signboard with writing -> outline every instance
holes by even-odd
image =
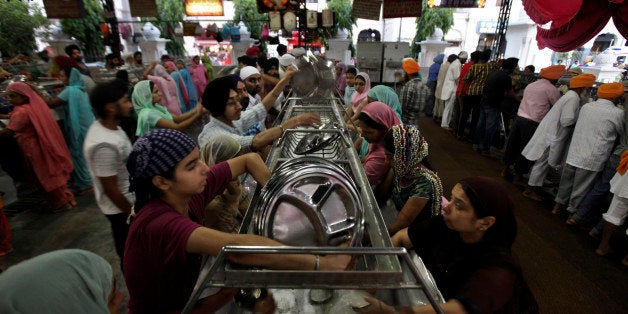
[[[185,0],[185,10],[187,16],[224,16],[223,5],[222,0]]]
[[[57,0],[43,0],[47,18],[58,18],[62,19],[67,18],[81,18],[85,17],[87,13],[84,7],[83,0],[65,0],[61,1]]]
[[[421,16],[422,2],[414,0],[384,0],[383,14],[383,18],[389,18],[412,17],[417,17]]]
[[[131,16],[136,17],[154,17],[158,15],[158,10],[156,0],[129,0]]]
[[[354,0],[353,5],[353,16],[356,18],[360,18],[374,20],[379,20],[380,16],[381,6],[381,0]]]
[[[486,5],[486,0],[428,0],[427,7],[434,7],[455,8],[482,8]]]
[[[477,33],[479,34],[486,33],[491,34],[496,33],[497,29],[497,27],[498,21],[482,20],[477,22]]]

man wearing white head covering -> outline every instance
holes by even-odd
[[[261,90],[262,83],[262,79],[261,74],[257,68],[250,66],[244,66],[240,71],[240,77],[244,83],[248,96],[248,105],[243,106],[243,111],[262,103],[262,99],[259,93]],[[244,135],[255,135],[259,133],[265,129],[264,120],[261,120],[258,124],[252,127],[245,131]],[[247,101],[242,101],[244,105]]]
[[[279,57],[279,65],[280,63],[279,72],[280,78],[283,78],[285,71],[286,68],[294,64],[295,60],[294,56],[290,54],[284,54],[283,56]]]
[[[296,47],[298,48],[294,48],[290,53],[291,54],[297,58],[301,57],[301,56],[305,55],[306,52],[305,49],[301,47]]]

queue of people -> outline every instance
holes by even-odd
[[[500,140],[504,138],[505,145],[501,175],[524,189],[523,195],[536,201],[542,201],[551,197],[556,202],[551,213],[558,214],[565,212],[568,216],[566,224],[590,229],[590,235],[602,242],[596,252],[602,256],[611,252],[609,244],[612,233],[624,224],[626,214],[616,193],[621,193],[620,179],[622,175],[621,160],[626,147],[621,144],[628,120],[624,117],[628,80],[615,83],[596,84],[596,76],[572,69],[567,70],[563,65],[554,65],[542,69],[535,75],[531,66],[524,71],[514,73],[518,62],[516,58],[494,61],[489,61],[490,51],[472,53],[471,65],[460,72],[458,87],[462,86],[456,97],[454,108],[460,109],[459,119],[446,125],[438,120],[445,98],[441,89],[436,89],[436,110],[433,114],[439,124],[447,129],[451,127],[458,140],[472,142],[474,150],[486,157],[496,158],[494,146],[500,147]],[[455,60],[452,54],[439,69],[441,58],[436,58],[430,74],[438,73],[437,86],[440,79],[444,80]],[[547,186],[556,188],[555,196],[547,192]],[[628,265],[628,254],[622,262]],[[431,114],[427,106],[424,113]],[[507,111],[515,113],[510,117]]]

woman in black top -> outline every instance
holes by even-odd
[[[514,205],[507,190],[496,180],[485,177],[474,177],[461,180],[452,190],[451,202],[442,211],[442,216],[435,217],[421,224],[404,229],[395,234],[392,239],[395,245],[410,248],[414,248],[432,274],[439,289],[448,302],[440,305],[445,313],[538,313],[538,307],[521,274],[521,270],[511,248],[516,236],[517,228],[513,212]],[[374,298],[366,297],[370,305],[363,309],[361,313],[434,313],[432,306],[399,307],[395,309]]]

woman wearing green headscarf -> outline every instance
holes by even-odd
[[[212,200],[207,206],[205,212],[205,226],[217,230],[230,233],[238,233],[241,221],[247,210],[250,200],[245,190],[237,178],[230,181],[223,193]],[[227,134],[219,134],[210,138],[206,144],[201,149],[200,154],[200,159],[210,166],[238,156],[241,151],[241,146],[239,142],[231,136]]]
[[[389,106],[396,114],[401,121],[402,111],[402,107],[397,94],[392,88],[384,85],[377,85],[370,89],[367,95],[367,103],[378,101],[383,103]]]
[[[207,72],[207,78],[208,82],[212,81],[214,78],[214,71],[210,56],[208,56],[203,54],[201,58],[203,66],[206,68]]]
[[[117,313],[123,300],[122,294],[115,289],[112,269],[108,262],[98,255],[87,251],[75,249],[66,249],[47,253],[25,261],[11,267],[0,275],[0,313]]]
[[[165,107],[159,104],[161,100],[162,94],[155,83],[147,80],[143,80],[136,84],[132,96],[132,100],[135,111],[138,117],[136,135],[139,137],[152,130],[158,128],[167,128],[182,131],[186,129],[197,119],[202,115],[205,110],[199,102],[195,109],[181,115],[171,115]]]

